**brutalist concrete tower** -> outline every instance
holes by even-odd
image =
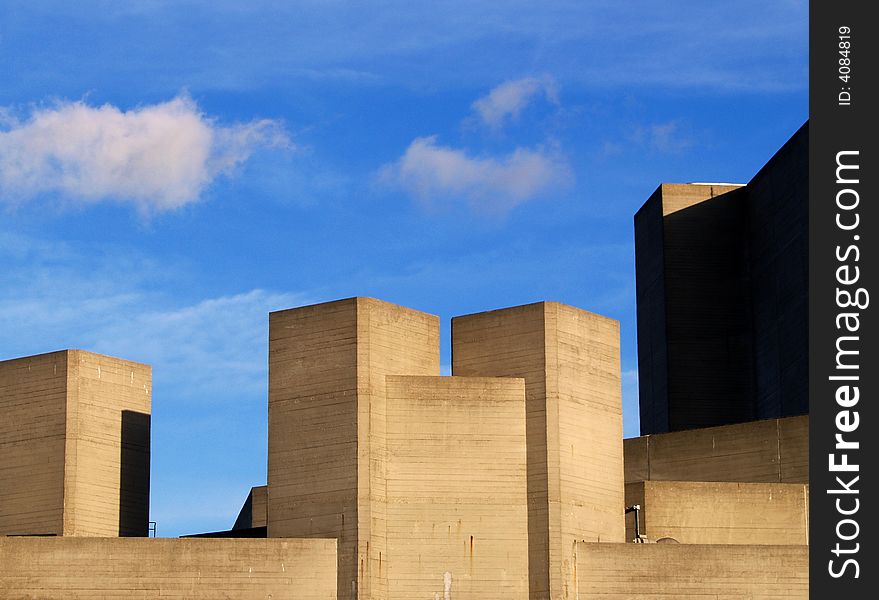
[[[148,531],[151,382],[151,368],[147,365],[79,350],[65,350],[51,353],[0,362],[0,531],[0,535],[114,536],[146,536]]]
[[[806,123],[746,185],[722,184],[662,184],[635,215],[639,377],[641,434],[651,434],[805,414],[808,410],[808,270],[807,266],[808,216],[808,127]]]
[[[367,298],[350,299],[271,313],[269,318],[268,537],[335,537],[338,541],[338,598],[356,597],[362,599],[387,597],[386,492],[383,454],[386,375],[439,375],[439,319],[435,316]]]
[[[540,600],[573,597],[576,572],[575,541],[624,542],[624,521],[621,516],[624,504],[619,322],[560,303],[545,302],[453,318],[452,324],[453,375],[519,377],[525,380],[527,416],[529,575],[531,600]]]
[[[436,316],[368,298],[351,299],[277,312],[270,314],[269,397],[268,537],[335,537],[339,542],[338,598],[401,599],[428,597],[486,598],[496,595],[524,600],[528,597],[528,554],[525,411],[525,381],[515,378],[439,377],[439,321]]]

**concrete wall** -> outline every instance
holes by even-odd
[[[387,381],[387,553],[384,557],[390,599],[434,598],[481,599],[499,597],[524,600],[528,598],[528,547],[527,534],[525,401],[524,380],[508,378],[416,377],[388,376]]]
[[[0,362],[0,536],[12,534],[63,534],[64,451],[66,433],[67,352],[63,351]]]
[[[750,254],[755,340],[755,369],[758,417],[766,419],[808,413],[808,122],[784,145],[748,184],[750,233]]]
[[[572,581],[574,566],[572,552],[574,539],[618,542],[624,539],[623,507],[622,434],[618,322],[558,303],[540,303],[454,318],[452,322],[453,374],[457,376],[500,376],[525,378],[528,456],[528,506],[530,591],[532,600],[560,596]]]
[[[744,187],[735,185],[662,184],[635,217],[637,301],[639,328],[639,391],[642,406],[641,433],[659,433],[745,421],[755,418],[753,372],[753,344],[749,273],[747,263],[747,195]]]
[[[668,388],[669,351],[666,336],[666,306],[663,210],[662,188],[660,187],[648,199],[635,216],[635,246],[636,284],[638,379],[641,434],[668,431],[669,415]]]
[[[267,486],[257,486],[252,488],[250,496],[251,498],[252,516],[251,527],[263,527],[267,526]]]
[[[233,540],[70,538],[0,538],[0,597],[10,600],[37,598],[44,600],[142,599],[175,598],[190,600],[292,598],[299,600],[334,600],[336,596],[336,561],[335,540]]]
[[[151,375],[150,366],[78,350],[65,351],[0,362],[0,509],[0,534],[45,534],[87,536],[146,535],[148,526]]]
[[[68,388],[65,496],[65,535],[92,536],[146,536],[148,532],[149,510],[151,380],[151,368],[147,365],[78,350],[68,352]]]
[[[269,537],[333,537],[339,539],[339,598],[350,598],[353,590],[361,600],[387,597],[387,579],[382,563],[386,550],[384,422],[385,375],[439,375],[439,321],[435,316],[369,298],[351,299],[270,313],[269,374],[268,533]]]
[[[654,544],[610,544],[578,543],[576,548],[577,558],[577,589],[574,596],[580,600],[627,599],[635,598],[656,600],[748,598],[754,600],[791,598],[808,599],[808,546],[745,546]]]
[[[808,410],[808,201],[808,125],[804,125],[766,164],[746,186],[718,184],[662,184],[635,215],[639,380],[642,435],[805,414]]]
[[[725,426],[624,439],[625,459],[625,479],[627,483],[650,480],[755,482],[808,483],[808,447],[809,419],[807,415]]]
[[[647,481],[626,484],[626,506],[640,505],[640,533],[652,541],[669,538],[683,544],[808,545],[808,484]],[[634,513],[629,513],[626,520],[626,540],[634,540]]]
[[[349,590],[357,557],[357,306],[355,299],[325,305],[269,314],[268,484],[269,488],[268,537],[331,537],[338,538],[339,590]]]

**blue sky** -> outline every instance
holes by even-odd
[[[621,320],[625,434],[638,435],[632,215],[660,182],[716,181],[746,182],[807,118],[807,2],[792,0],[721,2],[690,1],[454,2],[23,2],[8,0],[0,6],[0,360],[74,346],[153,364],[152,516],[163,536],[229,528],[250,486],[265,483],[267,311],[357,295],[373,296],[441,316],[444,366],[449,362],[449,319],[454,315],[553,299]]]

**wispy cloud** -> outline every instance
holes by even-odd
[[[518,147],[508,155],[497,157],[469,155],[463,150],[437,144],[437,136],[416,138],[398,160],[383,167],[380,172],[380,180],[400,187],[423,202],[435,206],[463,199],[477,212],[504,213],[522,203],[540,196],[571,181],[572,173],[566,161],[555,151],[542,148],[533,149]]]
[[[495,87],[486,95],[478,99],[471,106],[483,123],[494,129],[500,128],[509,120],[516,120],[524,108],[542,95],[549,103],[558,104],[558,94],[557,85],[554,79],[550,77],[528,77],[505,82]]]
[[[684,151],[695,145],[692,133],[687,132],[680,121],[670,121],[663,123],[655,123],[645,126],[640,126],[634,129],[630,137],[633,143],[664,154],[676,154]]]
[[[307,300],[301,295],[256,289],[236,294],[205,299],[189,305],[173,306],[158,310],[148,308],[155,298],[136,291],[120,291],[109,296],[93,297],[81,290],[66,288],[64,294],[0,299],[0,323],[7,333],[0,338],[5,348],[16,347],[22,338],[40,339],[44,345],[19,352],[23,354],[43,352],[68,347],[76,347],[151,364],[154,370],[154,381],[179,399],[197,400],[210,398],[217,402],[229,397],[262,396],[265,388],[268,311],[304,304]]]
[[[84,204],[106,201],[129,202],[145,213],[171,210],[198,200],[214,179],[230,172],[260,146],[288,146],[290,142],[282,127],[275,121],[263,119],[224,127],[201,112],[195,102],[186,96],[179,96],[169,101],[124,111],[112,105],[90,106],[84,102],[62,102],[50,108],[34,109],[26,119],[13,118],[9,109],[3,111],[0,123],[0,201],[22,202],[46,193],[57,193],[67,201]]]
[[[0,229],[0,319],[0,360],[66,348],[81,348],[153,365],[153,442],[151,518],[159,521],[159,535],[175,535],[229,528],[250,486],[265,482],[265,414],[267,387],[268,312],[312,302],[309,294],[246,288],[225,293],[187,295],[185,283],[192,275],[168,259],[160,263],[114,245],[58,242]]]
[[[179,399],[220,401],[248,396],[261,397],[266,389],[267,312],[308,303],[306,294],[253,289],[185,302],[157,290],[176,288],[175,279],[186,277],[167,265],[161,266],[107,247],[85,252],[0,232],[0,261],[10,265],[0,276],[0,344],[5,358],[75,347],[153,364],[155,386]]]
[[[303,295],[254,289],[246,292],[201,300],[193,304],[156,311],[142,310],[126,319],[112,319],[102,324],[89,341],[97,351],[124,356],[136,356],[154,365],[160,379],[186,389],[187,395],[194,397],[221,394],[227,389],[239,394],[261,396],[265,386],[266,377],[268,326],[268,312],[306,303]]]
[[[182,11],[178,3],[165,1],[111,3],[82,0],[76,3],[46,0],[39,2],[4,2],[14,7],[16,35],[4,40],[5,53],[15,57],[14,77],[4,77],[4,92],[24,97],[39,88],[72,95],[120,82],[139,92],[166,93],[185,85],[194,90],[294,90],[298,93],[316,81],[346,81],[360,86],[370,82],[423,90],[440,88],[462,90],[520,76],[524,66],[532,72],[550,71],[571,89],[613,90],[648,89],[683,90],[714,94],[806,92],[808,85],[808,3],[795,0],[770,2],[755,0],[722,3],[699,0],[603,2],[541,2],[510,0],[502,3],[455,0],[427,3],[385,0],[377,11],[372,3],[327,1],[278,2],[271,0],[191,0]],[[162,43],[148,43],[158,35]]]

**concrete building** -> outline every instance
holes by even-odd
[[[148,527],[151,372],[150,366],[79,350],[68,350],[0,362],[0,535],[115,536],[146,536]]]
[[[560,303],[544,302],[463,316],[452,319],[452,376],[440,377],[438,317],[371,298],[352,298],[269,314],[268,483],[250,489],[232,529],[179,539],[148,539],[150,367],[75,349],[0,362],[0,599],[293,598],[305,600],[580,600],[618,598],[806,598],[808,594],[808,419],[805,402],[804,171],[805,127],[746,185],[662,185],[636,215],[642,437],[623,440],[618,322]]]
[[[808,127],[806,123],[747,184],[662,184],[635,215],[639,381],[641,434],[650,434],[805,414],[808,410],[807,228],[808,188]]]
[[[619,350],[619,324],[614,320],[558,303],[545,302],[453,318],[452,323],[452,371],[454,375],[516,377],[524,378],[527,402],[529,566],[532,598],[567,597],[571,592],[575,569],[574,541],[624,542],[624,528],[619,516],[624,494],[623,484],[621,390]]]
[[[432,315],[368,298],[355,298],[270,314],[268,486],[252,487],[232,530],[207,535],[212,539],[111,539],[132,531],[53,527],[51,523],[123,521],[119,507],[132,506],[119,474],[126,470],[125,411],[149,412],[149,367],[76,350],[0,362],[0,407],[8,418],[0,442],[0,472],[4,478],[0,506],[8,537],[0,538],[0,598],[85,598],[214,598],[296,597],[310,599],[480,599],[496,597],[541,600],[643,596],[685,598],[720,592],[757,598],[804,598],[807,590],[806,487],[797,481],[806,473],[807,419],[802,417],[622,440],[618,323],[563,304],[546,302],[459,317],[452,320],[453,376],[439,377],[439,320]],[[89,492],[68,506],[64,500],[70,480]],[[640,504],[639,530],[626,520],[625,505]],[[148,437],[141,428],[138,465],[148,458]],[[110,444],[105,454],[91,454],[93,438]],[[134,488],[142,495],[149,482],[143,469]],[[41,450],[39,461],[25,460]]]
[[[639,535],[648,542],[667,541],[690,544],[808,545],[808,522],[809,416],[799,416],[624,439],[626,506],[639,505],[637,535],[634,511],[626,514],[626,538],[631,541]]]
[[[0,362],[0,599],[48,598],[69,599],[169,597],[192,599],[285,597],[295,591],[296,598],[328,600],[336,598],[336,540],[179,540],[147,539],[149,515],[151,368],[147,365],[79,350],[67,350]]]
[[[447,579],[461,597],[481,598],[503,589],[509,597],[527,597],[530,580],[532,597],[558,596],[571,586],[574,571],[573,540],[624,542],[622,441],[618,323],[559,303],[542,303],[453,319],[453,377],[439,377],[439,323],[436,317],[368,298],[354,299],[274,313],[270,317],[268,536],[336,536],[340,543],[339,590],[355,589],[358,597],[410,598],[442,591]]]
[[[338,590],[342,593],[363,598],[380,597],[387,593],[387,506],[385,469],[386,375],[412,375],[431,376],[439,374],[439,320],[434,316],[364,298],[357,298],[274,313],[269,316],[269,363],[268,536],[335,537],[339,542]]]

